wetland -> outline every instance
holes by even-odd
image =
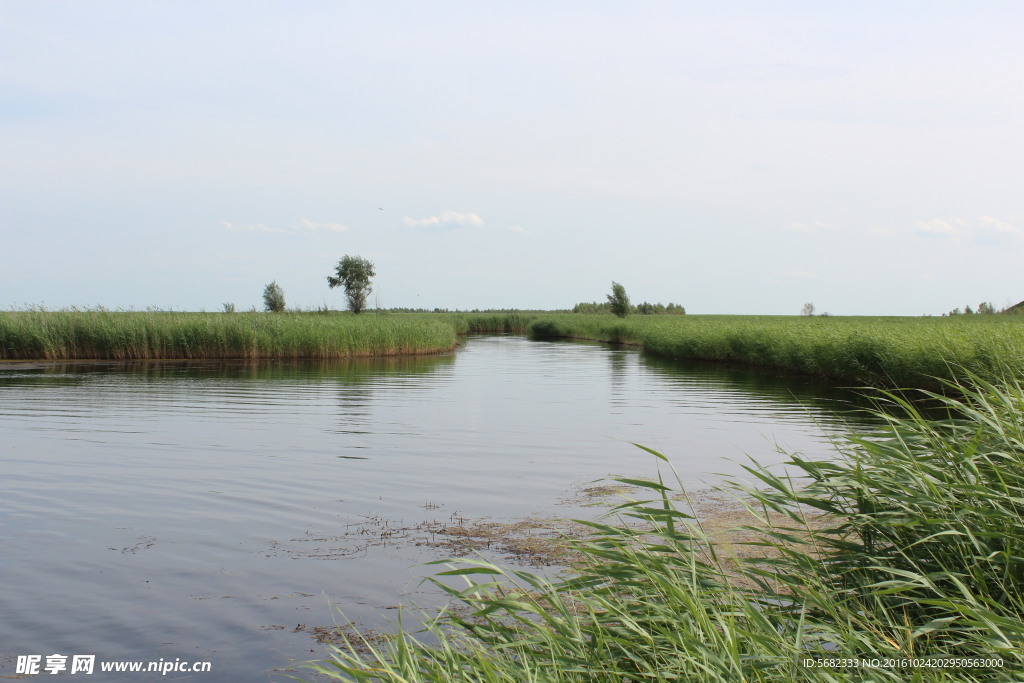
[[[564,560],[549,540],[581,532],[565,519],[595,517],[624,492],[601,481],[612,475],[652,475],[656,461],[627,442],[643,443],[667,454],[689,489],[698,493],[725,477],[742,475],[746,454],[766,465],[784,460],[775,447],[824,458],[849,427],[869,423],[854,392],[827,387],[814,380],[647,356],[637,349],[566,341],[532,341],[517,335],[471,335],[462,348],[448,354],[370,359],[14,364],[0,368],[0,462],[2,466],[0,591],[0,673],[11,674],[17,654],[95,654],[99,660],[210,660],[213,670],[201,680],[288,680],[305,660],[322,659],[334,625],[351,622],[380,631],[397,605],[438,605],[443,596],[421,583],[427,561],[477,552],[497,560],[554,572]]]

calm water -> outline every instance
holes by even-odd
[[[679,365],[597,345],[533,342],[517,336],[472,337],[456,354],[427,358],[345,363],[70,365],[0,371],[0,675],[13,675],[16,655],[95,654],[98,660],[211,661],[212,674],[177,674],[182,681],[289,680],[281,670],[324,654],[308,629],[351,619],[371,627],[396,614],[385,607],[436,600],[418,581],[437,552],[410,539],[389,542],[384,530],[452,519],[514,520],[532,515],[564,517],[595,514],[565,501],[586,482],[611,474],[650,475],[655,459],[625,442],[633,440],[664,452],[694,489],[720,472],[738,473],[745,454],[778,463],[774,443],[812,455],[832,452],[826,438],[854,418],[843,393],[720,368]],[[95,673],[89,680],[159,680],[160,675]]]

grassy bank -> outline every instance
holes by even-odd
[[[1024,318],[1013,316],[958,316],[947,318],[877,318],[734,316],[632,316],[623,320],[610,315],[554,314],[515,311],[471,313],[366,313],[362,315],[303,313],[270,314],[248,313],[113,312],[99,311],[0,311],[0,359],[74,360],[78,359],[333,358],[431,353],[453,348],[458,334],[489,332],[530,332],[535,338],[578,338],[641,345],[647,352],[669,358],[717,361],[811,375],[852,384],[931,386],[933,377],[951,377],[953,366],[993,378],[1004,368],[1024,369]]]
[[[439,317],[450,322],[460,334],[477,333],[526,333],[531,322],[539,317],[541,313],[514,311],[499,311],[497,312],[478,312],[426,314],[412,314]]]
[[[809,461],[795,455],[789,465],[803,477],[783,480],[754,465],[748,469],[768,490],[752,490],[734,485],[731,491],[754,500],[749,508],[765,554],[736,564],[721,557],[696,521],[674,508],[672,490],[660,481],[620,480],[643,487],[648,499],[622,504],[614,521],[592,524],[594,537],[570,542],[583,558],[573,576],[555,581],[477,560],[463,561],[437,576],[438,586],[460,578],[469,583],[465,589],[447,588],[459,610],[427,619],[426,644],[406,631],[384,644],[352,640],[316,669],[338,680],[423,681],[955,681],[1020,680],[1024,667],[1024,390],[1018,382],[995,386],[980,380],[949,397],[929,396],[945,405],[950,419],[929,422],[895,396],[883,415],[887,428],[857,439],[833,460]]]
[[[1007,368],[1024,371],[1024,321],[1014,316],[960,316],[945,318],[721,316],[679,316],[615,318],[611,316],[558,315],[537,317],[530,325],[531,334],[539,338],[582,338],[641,345],[647,352],[670,358],[721,361],[763,368],[807,374],[850,383],[916,387],[933,385],[932,377],[952,377],[952,365],[989,377],[996,377]]]
[[[391,316],[296,313],[285,314],[74,311],[16,311],[0,313],[0,359],[66,360],[75,359],[185,359],[340,358],[434,353],[455,348],[457,337],[452,322],[429,316]]]

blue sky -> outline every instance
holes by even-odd
[[[276,279],[292,307],[343,306],[343,295],[328,289],[325,278],[345,253],[371,258],[378,272],[370,305],[434,308],[560,308],[604,298],[613,279],[624,284],[632,299],[682,303],[690,313],[798,314],[806,300],[836,315],[921,315],[991,300],[998,308],[1024,299],[1024,40],[1024,3],[1016,2],[439,2],[143,2],[0,0],[0,306],[91,306],[220,310],[223,302],[259,307],[264,284]]]

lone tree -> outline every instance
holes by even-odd
[[[801,310],[801,316],[814,316],[816,309],[815,305],[811,302],[806,302],[803,306]]]
[[[263,297],[265,310],[276,313],[284,312],[285,308],[285,297],[283,289],[277,284],[276,280],[265,286]]]
[[[375,275],[373,264],[369,260],[356,256],[345,255],[338,263],[335,268],[337,276],[327,276],[327,280],[331,289],[340,286],[344,287],[349,309],[357,315],[365,308],[367,296],[372,290],[370,282]]]
[[[611,308],[611,312],[621,318],[627,317],[631,309],[630,302],[623,285],[613,281],[612,284],[612,292],[607,297]]]

